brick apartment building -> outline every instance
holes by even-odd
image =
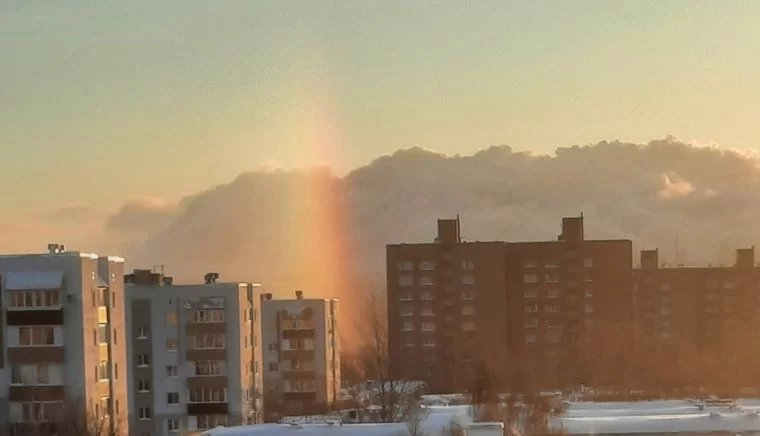
[[[628,240],[585,240],[582,217],[563,218],[560,237],[551,241],[515,243],[503,242],[466,242],[461,240],[459,219],[438,221],[438,236],[433,243],[388,245],[387,263],[389,349],[393,375],[401,377],[423,380],[435,391],[459,391],[472,387],[475,375],[483,365],[497,370],[509,359],[519,358],[536,373],[564,373],[563,378],[582,377],[565,366],[552,368],[554,362],[581,354],[594,331],[607,323],[632,323],[632,242]]]

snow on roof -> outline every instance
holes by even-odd
[[[294,425],[284,424],[264,424],[212,429],[203,433],[204,436],[270,436],[289,435],[320,436],[397,436],[401,434],[407,434],[407,428],[405,423],[380,423],[376,424],[299,424]],[[428,407],[429,413],[422,423],[421,430],[427,434],[438,434],[453,421],[463,426],[469,425],[472,421],[470,410],[470,406],[453,406],[451,407]]]
[[[749,431],[760,431],[760,400],[738,400],[735,408],[727,407],[707,407],[703,410],[696,404],[688,401],[670,400],[624,403],[599,403],[587,402],[573,403],[563,415],[552,419],[550,424],[552,428],[564,431],[572,435],[594,435],[660,433],[700,433],[723,432],[739,433]]]
[[[62,289],[63,273],[59,271],[48,272],[11,272],[3,274],[4,282],[5,280],[4,289],[9,290],[47,290]]]

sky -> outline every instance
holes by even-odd
[[[551,154],[557,147],[618,139],[640,143],[672,134],[683,141],[754,150],[760,141],[756,118],[760,111],[760,25],[760,3],[752,1],[503,1],[282,1],[168,2],[140,1],[68,2],[5,0],[0,5],[0,193],[13,213],[41,213],[78,204],[113,211],[130,198],[153,196],[171,201],[233,179],[242,172],[275,165],[289,168],[328,164],[338,176],[400,148],[418,146],[451,154],[467,154],[497,144]]]

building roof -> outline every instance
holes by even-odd
[[[613,435],[667,433],[708,433],[727,432],[736,433],[760,431],[760,400],[743,400],[737,401],[736,407],[708,407],[702,410],[697,402],[671,400],[628,403],[602,403],[584,402],[571,404],[563,416],[552,419],[551,424],[552,428],[563,431],[571,435]]]
[[[4,290],[46,290],[61,289],[63,280],[63,273],[59,271],[48,271],[44,272],[10,272],[3,274],[4,286]]]

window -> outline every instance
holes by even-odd
[[[433,277],[431,276],[424,276],[420,277],[420,285],[423,286],[432,286],[434,283]]]
[[[538,319],[532,318],[530,318],[525,320],[524,325],[525,328],[533,328],[538,327]]]
[[[147,339],[147,330],[146,326],[142,325],[139,325],[137,329],[137,339]]]
[[[193,311],[192,322],[197,323],[220,323],[225,321],[225,313],[224,309],[199,309]]]
[[[434,300],[433,294],[431,292],[425,291],[427,292],[422,292],[420,295],[420,300],[425,301],[430,301]]]
[[[197,429],[209,429],[214,428],[220,426],[227,426],[227,415],[199,415],[196,419],[197,425]]]
[[[195,364],[194,375],[199,376],[212,376],[221,375],[221,366],[219,361],[196,361]]]
[[[166,348],[168,352],[176,352],[177,350],[177,338],[167,338],[166,341]]]
[[[180,430],[180,423],[178,419],[168,419],[167,422],[167,430],[169,433],[173,433],[181,431]]]
[[[138,419],[141,420],[147,420],[151,419],[151,411],[149,407],[140,407],[138,410]]]
[[[584,277],[585,282],[593,282],[593,279],[590,273],[586,273],[585,272]]]
[[[474,291],[468,290],[466,291],[462,291],[461,294],[461,299],[463,300],[470,301],[475,299],[475,295]]]
[[[548,262],[547,260],[544,267],[547,269],[555,269],[559,268],[559,264],[558,262],[553,260],[549,260]]]
[[[38,327],[21,327],[18,329],[19,333],[19,346],[47,346],[54,345],[55,342],[54,337],[54,327],[40,326]]]
[[[60,291],[56,290],[51,290],[49,291],[14,291],[9,293],[9,306],[13,309],[56,309],[60,308]]]
[[[176,326],[177,324],[177,313],[173,311],[169,311],[165,313],[165,321],[166,325],[172,326]]]
[[[551,273],[549,274],[545,274],[545,282],[548,283],[558,283],[559,281],[559,275],[555,273]]]
[[[435,323],[431,322],[423,322],[422,325],[422,331],[426,331],[430,332],[431,331],[435,331],[436,329]]]
[[[144,353],[139,353],[137,356],[137,366],[140,367],[145,367],[149,366],[149,362],[150,360],[148,355]]]
[[[435,336],[433,335],[425,335],[423,338],[423,346],[426,347],[435,347],[436,345]]]
[[[110,378],[110,366],[108,361],[100,361],[99,365],[96,368],[96,380],[101,381],[108,381]]]
[[[547,292],[547,298],[558,298],[559,296],[559,290],[557,289],[549,289]]]
[[[549,305],[545,305],[545,312],[548,313],[559,313],[560,311],[560,306],[556,304],[553,304]]]
[[[20,412],[21,416],[17,417],[23,422],[55,421],[60,420],[63,416],[63,402],[26,402],[24,403],[17,403],[20,407]]]
[[[399,298],[400,301],[413,301],[413,295],[411,292],[405,291],[407,292],[401,292]]]
[[[466,322],[462,322],[462,330],[467,332],[474,331],[475,329],[475,323],[471,321],[464,321]]]
[[[109,329],[107,324],[99,324],[98,327],[98,331],[97,335],[98,339],[98,344],[108,344],[109,340]]]
[[[226,396],[226,388],[198,388],[189,390],[189,403],[222,403],[227,401]]]
[[[436,266],[436,262],[432,261],[424,261],[419,264],[419,269],[425,271],[430,271],[435,270]]]
[[[403,275],[399,276],[399,285],[402,286],[412,286],[414,283],[414,277],[410,275]]]
[[[402,325],[401,331],[413,331],[415,328],[414,323],[411,321],[404,321]]]
[[[538,311],[538,305],[534,304],[528,304],[530,305],[525,305],[525,312],[528,313],[537,313]]]
[[[471,316],[475,315],[475,307],[473,306],[462,306],[461,311],[462,315],[467,316]]]
[[[138,380],[137,387],[137,391],[140,392],[150,392],[151,388],[151,384],[149,380]]]
[[[414,263],[410,261],[405,261],[401,262],[398,262],[397,267],[398,271],[413,271],[414,267]]]
[[[172,378],[178,377],[178,367],[175,365],[169,365],[167,366],[166,367],[166,376]]]
[[[718,301],[719,299],[719,294],[715,293],[710,293],[705,296],[707,301]]]
[[[225,334],[199,334],[201,335],[190,336],[190,343],[194,349],[225,349]]]
[[[538,295],[538,291],[534,289],[528,289],[523,292],[524,298],[536,298]]]
[[[179,404],[180,400],[179,399],[179,392],[167,392],[167,404]]]
[[[47,364],[42,363],[34,365],[11,365],[11,385],[39,385],[62,384],[62,379],[61,366],[56,364]]]
[[[536,268],[537,266],[537,262],[532,260],[527,260],[523,262],[523,268],[529,269],[532,268]]]
[[[538,283],[538,275],[534,274],[524,274],[523,281],[525,283]]]
[[[421,316],[434,316],[434,310],[433,308],[429,306],[426,306],[422,308]]]
[[[411,335],[404,335],[403,334],[401,344],[402,342],[402,347],[413,347],[414,345],[414,343]]]
[[[525,342],[528,343],[535,343],[537,340],[537,335],[532,333],[530,333],[525,335]]]
[[[593,259],[591,258],[585,258],[584,261],[584,267],[589,268],[593,267]]]
[[[558,328],[550,328],[547,332],[546,337],[546,341],[549,343],[556,343],[560,342],[561,338],[561,330]]]
[[[670,315],[671,313],[671,312],[670,308],[666,307],[662,307],[660,311],[661,315]],[[587,311],[588,313],[588,308],[591,306],[587,305]]]
[[[723,283],[723,289],[735,289],[736,286],[734,282],[731,281],[727,281]]]
[[[587,298],[589,298],[593,297],[593,290],[589,288],[587,288],[586,287],[584,296]]]
[[[268,371],[270,372],[274,372],[278,371],[278,363],[276,362],[272,362],[268,364]]]
[[[473,261],[469,260],[463,260],[461,263],[461,268],[464,270],[474,270],[475,267]]]
[[[460,279],[461,284],[466,285],[472,285],[475,283],[475,279],[473,276],[469,275],[464,275],[466,276],[462,276]]]

